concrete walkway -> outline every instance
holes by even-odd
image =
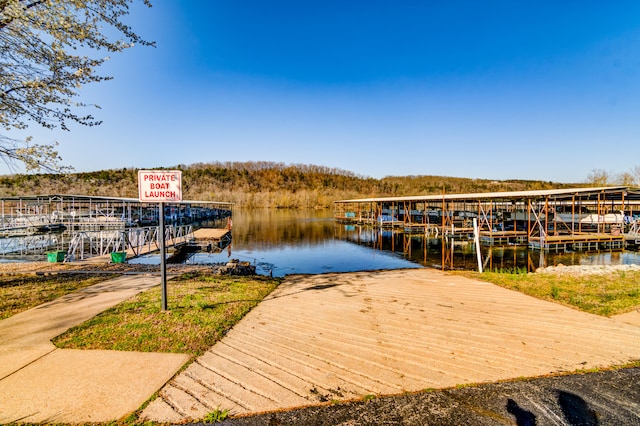
[[[193,363],[161,390],[160,395],[142,413],[143,419],[164,422],[181,422],[200,418],[217,408],[230,409],[232,414],[244,414],[299,407],[327,401],[357,399],[369,394],[393,394],[466,384],[534,376],[621,364],[640,359],[640,327],[539,300],[486,283],[427,269],[291,277],[233,328],[226,337]]]
[[[101,312],[142,291],[159,284],[159,277],[129,275],[100,283],[0,321],[0,423],[18,422],[41,423],[54,423],[103,422],[118,419],[136,410],[178,371],[189,359],[188,355],[105,351],[65,350],[55,348],[50,340],[68,329],[89,319]]]

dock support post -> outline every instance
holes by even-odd
[[[479,232],[478,227],[478,223],[477,218],[473,218],[474,238],[474,240],[476,248],[476,253],[478,265],[478,271],[483,274],[483,268],[480,247]]]

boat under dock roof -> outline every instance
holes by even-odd
[[[608,200],[627,200],[640,201],[640,190],[633,190],[626,186],[616,186],[612,187],[596,187],[553,189],[522,191],[500,192],[477,193],[457,194],[446,194],[410,196],[388,197],[378,197],[335,201],[338,203],[396,202],[443,201],[470,202],[486,200],[530,200],[550,198],[559,199],[570,199],[577,196],[583,200],[596,200],[604,195]]]

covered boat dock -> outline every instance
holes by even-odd
[[[399,228],[407,232],[417,232],[436,237],[443,236],[452,239],[466,239],[473,236],[476,220],[481,244],[486,245],[527,245],[531,248],[541,250],[559,250],[622,249],[625,245],[640,243],[640,191],[623,186],[505,192],[388,197],[344,200],[335,202],[334,218],[340,223],[370,225],[385,228]]]
[[[223,235],[208,238],[209,244],[230,240],[228,224],[232,214],[232,203],[208,201],[184,201],[177,203],[165,203],[164,211],[160,212],[158,203],[143,203],[135,198],[51,194],[47,195],[6,197],[0,198],[0,256],[21,257],[31,255],[40,255],[54,251],[64,260],[82,260],[104,258],[115,252],[122,253],[130,257],[156,251],[159,247],[159,236],[158,227],[160,215],[164,218],[167,244],[177,246],[195,239],[194,231],[203,227],[220,229]]]

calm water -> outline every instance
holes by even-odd
[[[256,264],[258,274],[281,276],[289,274],[314,274],[318,273],[427,267],[442,268],[443,262],[446,269],[477,269],[477,261],[473,245],[457,243],[443,245],[441,239],[427,239],[422,236],[335,223],[331,211],[239,210],[235,211],[233,219],[232,244],[218,254],[196,253],[186,263],[210,264],[225,263],[231,258]],[[531,271],[540,266],[586,264],[640,264],[640,253],[632,251],[549,254],[514,247],[498,248],[482,248],[483,259],[486,269],[526,268]],[[159,263],[159,256],[148,256],[130,263]]]

